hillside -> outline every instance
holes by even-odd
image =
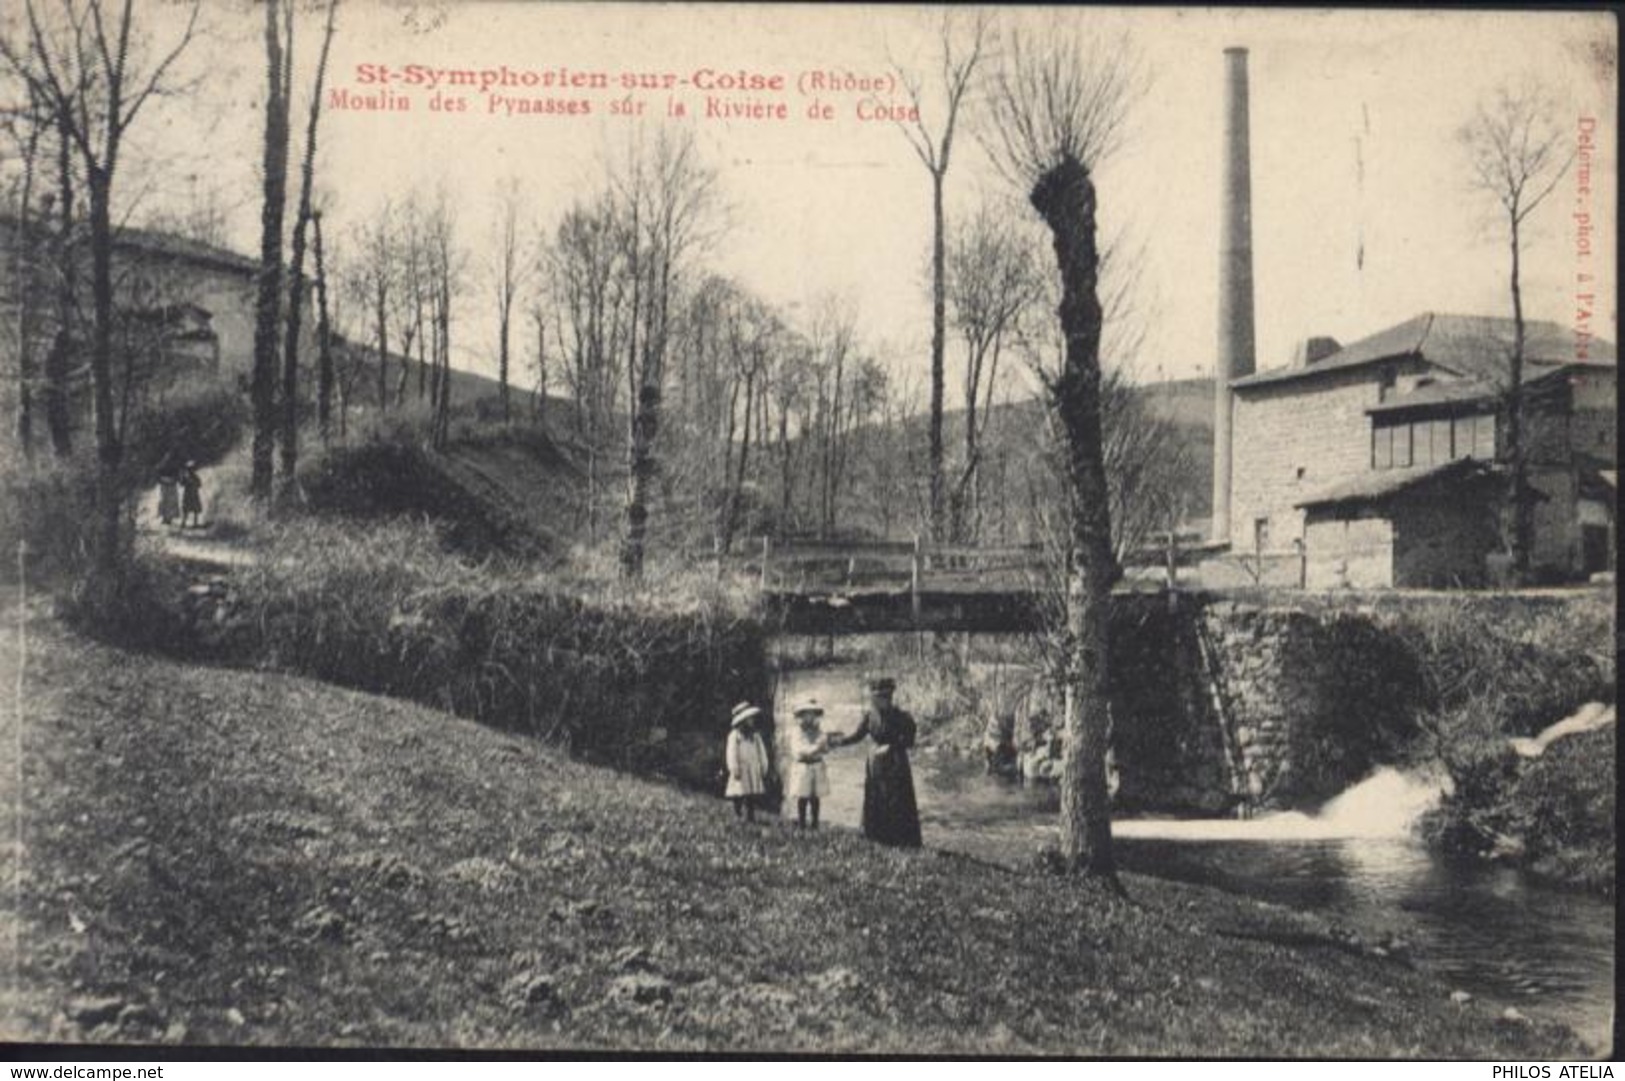
[[[420,436],[404,433],[334,447],[305,461],[300,480],[311,511],[363,521],[402,516],[434,520],[454,549],[476,556],[503,554],[537,557],[557,555],[568,546],[581,496],[582,477],[573,445],[555,441],[542,427],[461,421],[452,425],[453,436],[443,451],[432,450]]]
[[[882,850],[849,833],[735,825],[721,802],[571,762],[535,745],[426,709],[294,678],[178,665],[89,643],[62,630],[36,606],[31,622],[23,793],[4,792],[5,807],[23,807],[21,895],[6,892],[24,949],[4,1021],[5,1039],[188,1044],[1036,1054],[1551,1057],[1581,1050],[1567,1033],[1452,1002],[1449,990],[1303,916],[1208,891],[1130,876],[1127,899],[1040,873],[1014,873],[943,853]],[[0,671],[18,671],[17,636],[0,642]]]

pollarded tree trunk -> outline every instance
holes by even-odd
[[[1065,341],[1063,366],[1050,388],[1065,440],[1063,451],[1072,497],[1068,513],[1069,563],[1066,580],[1065,744],[1061,812],[1062,861],[1066,869],[1115,879],[1106,770],[1110,728],[1107,688],[1108,609],[1113,566],[1100,411],[1100,348],[1103,314],[1098,295],[1099,252],[1096,245],[1095,190],[1087,168],[1069,156],[1040,177],[1029,198],[1050,229],[1062,284],[1059,315]]]
[[[1519,216],[1513,212],[1510,222],[1510,244],[1511,254],[1510,291],[1514,316],[1514,340],[1509,366],[1506,447],[1510,465],[1510,502],[1511,506],[1510,551],[1514,584],[1523,585],[1528,583],[1533,535],[1532,495],[1528,478],[1528,453],[1526,442],[1523,382],[1525,331],[1521,294]]]

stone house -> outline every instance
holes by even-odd
[[[1291,365],[1232,380],[1231,550],[1239,555],[1296,568],[1298,583],[1312,588],[1477,585],[1490,579],[1499,554],[1506,446],[1505,392],[1512,320],[1426,313],[1349,345],[1313,338]],[[1532,567],[1548,579],[1573,578],[1613,566],[1616,356],[1610,342],[1579,338],[1553,322],[1528,322],[1524,392],[1530,483],[1536,494]]]
[[[114,282],[119,320],[117,346],[138,380],[158,379],[160,388],[201,372],[223,375],[244,386],[252,368],[258,260],[222,248],[163,232],[127,227],[117,230],[114,245]],[[29,347],[37,370],[57,336],[56,274],[52,237],[44,225],[35,221],[24,236],[15,216],[0,216],[0,252],[5,256],[0,272],[0,305],[13,312],[24,294],[31,310]],[[81,243],[84,258],[77,285],[78,306],[87,312],[90,299],[89,248]],[[301,332],[301,357],[315,356],[314,317],[307,302]],[[78,391],[89,375],[76,364],[73,397],[81,410],[88,410],[88,395]],[[0,347],[9,352],[19,347],[14,323]]]

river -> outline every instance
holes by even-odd
[[[1311,912],[1376,941],[1392,935],[1406,942],[1417,965],[1500,1009],[1512,1005],[1527,1015],[1566,1023],[1599,1052],[1611,1045],[1614,1007],[1614,908],[1595,896],[1544,887],[1516,870],[1441,860],[1411,837],[1406,826],[1433,796],[1428,787],[1391,771],[1383,771],[1313,816],[1291,813],[1244,820],[1180,821],[1142,819],[1114,822],[1118,863],[1130,871],[1201,884]],[[1050,788],[1024,788],[983,774],[979,764],[925,747],[915,754],[916,783],[925,844],[1004,864],[1021,864],[1056,837],[1057,801]],[[865,702],[855,666],[787,672],[778,688],[782,714],[791,702],[810,694],[824,704],[826,731],[851,731]],[[832,794],[823,805],[824,823],[854,829],[860,823],[865,752],[862,745],[836,751],[829,758]],[[908,709],[907,686],[899,689],[898,704]]]

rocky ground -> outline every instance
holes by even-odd
[[[17,1041],[183,1044],[1123,1055],[1552,1057],[1582,1051],[1568,1032],[1501,1016],[1303,916],[1201,889],[1129,876],[1128,898],[1035,871],[1021,874],[936,852],[882,850],[849,833],[735,824],[722,802],[595,769],[436,711],[283,676],[185,666],[99,646],[69,634],[37,606],[31,611],[20,730],[8,722],[0,787],[8,844],[3,907],[16,935],[15,980],[8,980],[0,1038]],[[21,660],[16,605],[1,611],[0,672],[9,691]]]

